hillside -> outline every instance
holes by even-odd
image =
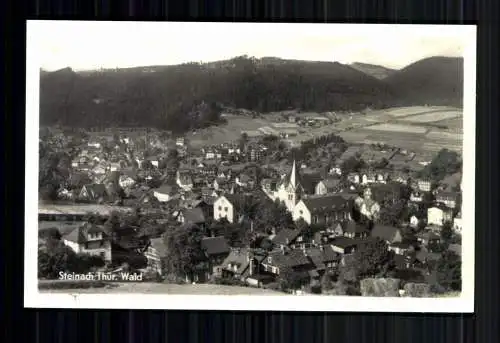
[[[429,92],[425,85],[432,85],[436,88],[445,87],[438,94],[449,94],[450,90],[459,88],[456,68],[448,68],[436,74],[434,63],[430,72],[421,71],[428,65],[417,66],[417,76],[411,65],[403,70],[404,75],[397,77],[398,72],[384,80],[380,80],[350,66],[334,62],[316,62],[289,60],[268,57],[260,60],[244,56],[207,64],[191,63],[173,66],[140,67],[77,73],[68,68],[53,72],[40,74],[40,124],[45,125],[59,124],[78,127],[147,126],[181,132],[220,123],[220,108],[224,106],[249,109],[264,113],[294,108],[310,111],[361,110],[367,107],[375,109],[419,101],[431,104],[437,91]],[[416,95],[407,91],[413,83],[412,78],[416,79],[421,86]],[[436,75],[447,80],[444,84]],[[451,77],[443,77],[447,73],[452,73]]]
[[[396,70],[377,65],[370,64],[364,63],[356,62],[349,65],[351,67],[366,74],[378,79],[384,79],[389,76],[395,73],[397,71]]]
[[[384,80],[390,88],[394,90],[398,98],[399,104],[406,106],[426,104],[436,106],[463,106],[463,58],[437,57],[431,57],[416,62],[404,68],[388,77]]]

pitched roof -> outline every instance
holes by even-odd
[[[311,213],[326,212],[333,210],[343,209],[348,207],[348,202],[343,196],[337,195],[325,195],[323,196],[312,196],[306,197],[301,200],[306,206]]]
[[[269,253],[268,257],[271,257],[271,264],[280,268],[295,267],[307,265],[312,264],[312,260],[309,259],[306,255],[303,250],[299,249],[294,249],[287,251],[276,251]]]
[[[273,237],[272,241],[274,244],[281,245],[287,245],[294,240],[300,235],[300,231],[295,229],[283,228]]]
[[[246,270],[249,265],[249,261],[248,257],[249,257],[250,250],[246,248],[239,249],[231,249],[229,255],[225,259],[222,264],[224,269],[228,269],[229,264],[238,266],[235,272],[239,274],[243,274]],[[233,271],[235,270],[230,269]]]
[[[358,244],[358,241],[354,239],[346,237],[336,237],[331,243],[332,246],[340,247],[341,248],[345,248],[355,246]]]
[[[311,248],[306,250],[307,254],[318,269],[324,268],[326,263],[332,262],[336,261],[340,259],[340,254],[336,253],[331,245],[327,245],[320,248]]]
[[[354,222],[356,221],[350,220],[346,220],[341,223],[342,229],[344,233],[352,233],[357,234],[364,233],[368,233],[368,228],[364,225]]]
[[[194,207],[196,208],[186,209],[183,211],[184,219],[186,223],[201,223],[205,222],[205,217],[203,211],[200,207]]]
[[[154,189],[154,193],[155,192],[162,194],[166,194],[171,195],[175,194],[178,190],[178,187],[175,185],[169,184],[166,184],[162,185],[158,188]]]
[[[86,190],[89,198],[92,199],[96,200],[101,197],[105,197],[107,196],[107,192],[105,187],[104,184],[90,184],[83,186]]]
[[[336,178],[327,178],[320,181],[321,182],[322,182],[328,190],[332,190],[337,188],[340,185],[341,181],[340,179]]]
[[[226,239],[222,236],[217,236],[219,237],[206,237],[202,239],[201,244],[202,250],[204,250],[207,255],[216,255],[225,254],[230,252],[230,248]]]

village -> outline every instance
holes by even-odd
[[[431,158],[423,158],[419,153],[380,143],[352,144],[333,134],[317,137],[297,145],[287,144],[287,126],[283,123],[280,130],[260,130],[262,134],[253,136],[243,131],[238,141],[194,148],[186,137],[149,129],[123,130],[116,129],[100,133],[51,127],[40,129],[39,250],[39,279],[56,278],[57,268],[52,263],[48,241],[57,240],[85,263],[76,263],[61,267],[67,272],[85,272],[89,270],[116,270],[124,267],[144,271],[151,282],[178,283],[208,283],[273,289],[281,292],[307,294],[367,295],[365,280],[388,278],[399,280],[398,293],[410,292],[411,285],[421,285],[427,294],[460,291],[461,236],[462,230],[461,195],[461,156],[444,148]]]

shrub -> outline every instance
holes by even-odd
[[[369,278],[361,280],[360,285],[360,291],[363,296],[388,297],[399,297],[399,291],[400,281],[401,280],[397,279],[382,278],[378,279]]]
[[[213,283],[215,284],[222,285],[239,286],[246,287],[248,286],[245,282],[238,279],[228,278],[217,277],[213,279]]]

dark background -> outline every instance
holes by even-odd
[[[498,188],[498,72],[498,2],[494,0],[470,1],[409,0],[391,1],[372,0],[368,1],[250,1],[88,1],[60,0],[48,2],[5,1],[0,12],[6,14],[6,20],[0,20],[6,33],[3,95],[5,110],[4,118],[5,142],[4,182],[6,193],[3,212],[6,216],[2,238],[7,253],[3,309],[7,311],[3,321],[7,329],[5,342],[44,340],[57,343],[83,341],[118,341],[122,342],[165,341],[177,343],[201,341],[206,342],[308,342],[312,341],[331,342],[499,342],[498,289]],[[23,230],[24,178],[22,172],[24,164],[25,80],[26,19],[44,19],[216,21],[327,22],[377,23],[478,24],[478,36],[476,180],[476,240],[475,315],[456,315],[329,313],[238,312],[190,311],[45,310],[23,309],[23,273],[24,239]]]

